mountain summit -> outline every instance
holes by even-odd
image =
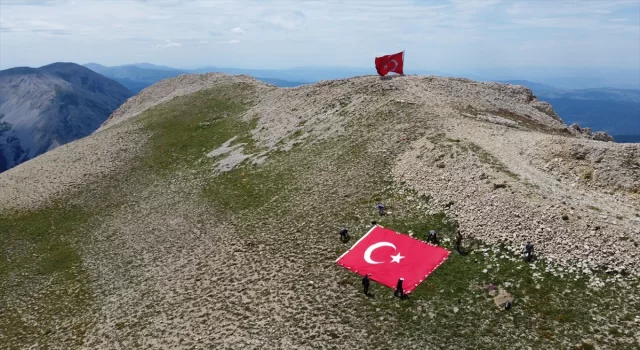
[[[55,63],[38,68],[21,67],[0,71],[0,172],[66,143],[88,135],[98,127],[109,115],[114,110],[133,94],[118,83],[82,66],[71,63]]]
[[[278,88],[245,76],[190,74],[164,80],[148,87],[119,107],[96,132],[0,174],[0,342],[11,348],[47,347],[72,349],[151,348],[271,349],[414,348],[455,349],[466,348],[608,348],[637,343],[640,263],[640,145],[595,141],[593,135],[567,126],[549,105],[521,86],[428,76],[402,76],[389,79],[365,76],[316,83],[293,88]],[[437,231],[438,245],[452,252],[445,261],[414,289],[408,298],[395,298],[391,289],[372,282],[369,297],[363,294],[360,276],[337,266],[335,261],[372,228],[372,222],[423,241],[431,230]],[[411,254],[380,246],[376,262],[395,265],[391,254]],[[526,263],[520,256],[528,241],[535,247],[535,259]],[[463,252],[455,253],[453,243],[459,229],[463,237]],[[347,227],[352,241],[340,241],[339,231]],[[386,215],[380,216],[375,204],[384,203]]]

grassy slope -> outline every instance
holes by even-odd
[[[229,221],[252,244],[264,244],[290,257],[292,263],[303,265],[307,274],[286,287],[296,289],[299,310],[289,315],[293,324],[304,325],[306,315],[341,322],[346,330],[365,330],[369,341],[377,347],[389,347],[398,344],[429,344],[442,347],[511,348],[520,345],[555,348],[569,348],[590,340],[609,347],[635,348],[630,327],[640,305],[626,302],[629,291],[608,283],[600,292],[586,288],[584,279],[558,278],[545,271],[544,262],[528,265],[494,247],[485,251],[477,243],[467,256],[454,254],[423,283],[407,301],[393,298],[391,289],[373,285],[374,298],[368,299],[361,295],[359,278],[331,263],[348,247],[339,243],[336,233],[339,227],[348,226],[356,235],[364,233],[375,216],[375,201],[384,200],[393,214],[378,221],[383,225],[402,232],[411,230],[422,238],[429,229],[439,230],[442,238],[451,238],[456,224],[440,214],[427,214],[428,198],[405,189],[388,176],[394,155],[401,153],[408,143],[399,142],[401,134],[416,135],[410,132],[424,117],[410,107],[382,108],[376,115],[354,116],[345,136],[328,141],[297,146],[289,152],[273,152],[266,164],[259,166],[245,165],[217,177],[210,175],[211,161],[202,159],[204,154],[238,134],[241,142],[250,142],[249,132],[255,124],[238,118],[250,101],[251,89],[246,86],[234,86],[207,91],[181,98],[145,113],[139,120],[154,134],[148,152],[128,173],[125,181],[97,184],[73,203],[63,203],[31,213],[16,213],[0,217],[1,238],[4,243],[0,263],[2,316],[0,326],[0,342],[17,347],[39,341],[58,345],[64,341],[70,345],[82,341],[82,331],[75,339],[68,337],[76,329],[83,330],[83,316],[101,296],[93,294],[82,269],[81,246],[92,243],[84,239],[84,228],[108,219],[109,212],[118,202],[153,184],[158,179],[176,179],[188,172],[200,190],[202,198],[216,208],[217,215],[208,219]],[[333,347],[363,341],[333,328],[320,334],[302,331],[299,344]],[[517,298],[510,312],[498,309],[485,290],[489,283],[503,286]],[[309,290],[302,285],[308,279],[337,282],[336,290]],[[318,304],[313,293],[341,293],[343,297],[330,304]],[[388,118],[393,115],[400,127],[393,130],[388,129]],[[57,326],[53,336],[46,331]]]
[[[81,258],[73,242],[93,213],[77,207],[54,205],[48,208],[32,212],[19,213],[0,217],[0,241],[2,241],[0,267],[0,343],[9,344],[18,344],[31,343],[33,339],[45,338],[59,327],[65,327],[67,332],[65,341],[70,344],[80,344],[85,327],[83,316],[91,306],[93,300],[81,262]]]

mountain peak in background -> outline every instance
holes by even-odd
[[[74,63],[58,62],[37,68],[21,67],[0,71],[0,172],[12,167],[54,148],[90,134],[117,108],[133,94],[118,82],[107,78],[86,67]]]
[[[165,66],[152,64],[150,63],[133,63],[135,64],[130,64],[130,66],[135,66],[140,68],[149,69],[161,70],[172,71],[181,70],[171,67]]]
[[[117,81],[134,93],[136,93],[158,81],[168,78],[187,73],[184,71],[162,66],[158,66],[146,63],[124,65],[120,66],[109,67],[94,63],[88,63],[83,66],[107,77]]]

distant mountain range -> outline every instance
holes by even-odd
[[[184,71],[148,64],[134,65],[136,64],[110,67],[103,66],[95,63],[84,64],[84,66],[104,76],[117,81],[131,91],[137,93],[158,81],[169,78],[181,75],[187,73]]]
[[[181,74],[198,73],[219,72],[231,74],[245,74],[250,75],[266,83],[275,85],[279,87],[293,87],[302,85],[309,82],[301,82],[285,80],[268,71],[225,68],[208,67],[191,70],[182,70],[164,66],[159,66],[147,63],[140,63],[127,65],[107,67],[96,63],[90,63],[83,65],[96,72],[119,82],[133,92],[137,93],[149,86],[161,80],[181,75]],[[265,77],[260,76],[260,72],[265,73]]]
[[[0,71],[0,172],[8,169],[59,146],[90,134],[118,107],[134,94],[119,83],[78,64],[70,63],[55,63],[38,68],[19,67]]]

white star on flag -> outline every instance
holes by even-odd
[[[400,262],[400,260],[406,257],[400,255],[402,254],[398,253],[397,255],[393,256],[393,255],[391,256],[392,260],[391,262],[401,263]]]

